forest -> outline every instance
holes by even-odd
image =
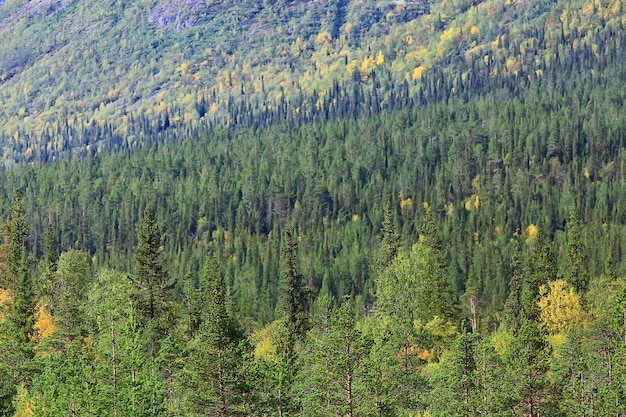
[[[2,171],[0,201],[6,220],[0,249],[2,272],[1,392],[2,415],[158,415],[467,415],[538,416],[619,415],[624,412],[625,294],[622,214],[625,121],[617,57],[604,63],[604,77],[594,77],[583,61],[574,75],[531,84],[514,96],[505,92],[520,85],[504,82],[483,94],[425,100],[409,95],[397,109],[350,117],[315,116],[297,123],[290,119],[232,127],[164,128],[143,145],[99,152],[69,153],[59,160],[15,166]]]
[[[152,9],[151,20],[136,25],[131,42],[92,43],[106,27],[91,21],[82,2],[28,3],[0,0],[0,35],[14,26],[36,40],[53,24],[74,16],[70,29],[27,52],[13,37],[0,54],[1,141],[0,208],[0,417],[7,416],[553,416],[626,415],[626,196],[625,34],[621,1],[565,2],[414,2],[405,8],[312,2],[309,12],[299,0],[289,3],[276,22],[305,28],[306,36],[282,27],[288,53],[273,51],[292,72],[272,80],[269,66],[244,64],[255,52],[254,43],[230,55],[216,46],[205,66],[192,52],[205,42],[199,28],[217,26],[216,45],[229,36],[230,24],[256,30],[273,2],[243,11],[240,3],[191,5],[184,14],[171,14],[178,3],[97,4],[119,35],[128,16]],[[116,53],[131,55],[144,45],[149,63],[175,43],[186,44],[187,67],[165,53],[161,67],[176,74],[176,83],[161,73],[145,77],[136,67],[125,68],[105,46],[120,45]],[[96,66],[103,66],[98,76],[120,77],[117,92],[102,93],[81,79]],[[85,35],[82,55],[68,56],[72,28]],[[66,81],[42,87],[42,67]],[[58,53],[68,64],[63,68],[47,65]],[[208,76],[222,86],[201,83]]]

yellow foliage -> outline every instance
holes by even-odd
[[[12,297],[8,290],[0,288],[0,321],[3,317],[5,311],[6,312],[12,299]]]
[[[377,55],[376,58],[375,62],[377,66],[383,65],[385,62],[385,58],[381,50],[379,50]]]
[[[558,356],[560,346],[565,342],[567,338],[565,334],[558,334],[554,335],[551,335],[547,336],[547,340],[551,347],[553,352],[554,356]]]
[[[400,202],[399,202],[401,210],[402,216],[406,215],[405,214],[405,209],[410,209],[412,206],[412,198],[408,197],[405,198],[404,192],[400,192],[399,194],[399,198]]]
[[[478,36],[480,33],[480,31],[478,27],[474,25],[470,29],[470,34],[473,36]]]
[[[354,214],[352,217],[352,221],[354,222],[358,222],[360,217],[359,216],[358,214]]]
[[[594,6],[593,2],[584,6],[582,10],[582,14],[587,17],[588,17],[594,14]]]
[[[55,329],[53,318],[46,310],[43,306],[38,306],[36,313],[36,321],[34,326],[37,332],[38,337],[39,341],[43,340],[52,334]]]
[[[434,355],[432,351],[427,349],[423,349],[418,353],[417,357],[425,361],[430,361],[434,356]]]
[[[252,340],[254,344],[254,354],[255,358],[273,362],[277,361],[277,350],[274,341],[278,336],[281,329],[281,323],[278,321],[274,321],[263,328],[255,332],[252,336]]]
[[[182,75],[186,75],[189,69],[189,64],[183,62],[180,66],[176,68],[175,72],[178,73],[180,73]]]
[[[362,80],[365,81],[368,79],[371,73],[375,67],[375,62],[374,57],[370,55],[366,58],[363,61],[359,67],[359,70],[361,77]]]
[[[464,202],[464,206],[467,211],[470,211],[473,207],[477,210],[480,204],[479,196],[477,195],[473,195],[473,196],[469,198]]]
[[[346,69],[349,74],[352,74],[357,66],[358,66],[358,62],[356,60],[352,60],[347,64]]]
[[[422,204],[423,209],[426,211],[429,209],[429,203],[425,201]]]
[[[324,31],[319,33],[316,38],[316,42],[321,45],[322,44],[326,44],[333,40],[329,32],[328,31]]]
[[[115,100],[119,97],[119,91],[117,87],[114,87],[110,92],[109,90],[108,96],[110,99]]]
[[[494,349],[498,354],[498,355],[503,356],[508,350],[514,339],[514,336],[509,332],[504,330],[500,330],[494,334],[491,338],[491,343]]]
[[[27,389],[24,385],[20,385],[17,390],[17,393],[14,399],[15,411],[13,415],[15,417],[33,417],[34,413],[33,409],[35,404],[33,399],[29,397]]]
[[[526,236],[531,239],[536,237],[538,232],[538,229],[536,225],[532,224],[528,226],[525,231]]]
[[[578,294],[572,289],[568,287],[566,281],[562,280],[557,280],[549,283],[549,287],[541,286],[540,291],[541,297],[538,303],[540,310],[540,320],[547,330],[552,334],[567,333],[570,327],[580,324],[582,322],[584,315],[581,308]]]
[[[412,79],[415,80],[421,79],[422,76],[425,70],[425,67],[420,65],[420,66],[415,68],[412,74]]]
[[[506,64],[507,69],[512,69],[512,68],[516,63],[516,59],[512,57],[507,59]]]
[[[583,176],[588,179],[590,178],[590,171],[586,168],[584,168],[583,171]]]
[[[437,57],[443,57],[445,53],[449,50],[456,36],[458,36],[460,32],[460,29],[455,27],[450,27],[443,32],[437,45]]]

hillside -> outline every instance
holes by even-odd
[[[323,110],[338,86],[352,93],[352,86],[377,93],[377,105],[393,105],[389,92],[404,86],[412,96],[425,87],[430,77],[450,76],[450,91],[459,90],[464,83],[476,93],[491,79],[510,79],[519,84],[541,78],[544,71],[569,54],[598,53],[602,33],[621,31],[623,16],[621,0],[601,1],[437,1],[365,2],[360,0],[324,1],[246,1],[224,2],[207,0],[119,1],[87,2],[83,0],[43,1],[8,0],[0,4],[0,115],[4,162],[42,159],[40,153],[56,154],[94,142],[84,132],[109,142],[112,134],[135,141],[136,132],[179,125],[242,123],[232,109],[244,108],[258,117],[281,108],[296,115]]]
[[[83,0],[0,0],[0,224],[0,416],[172,416],[333,416],[446,417],[450,416],[565,417],[626,415],[626,115],[626,38],[622,1],[329,1],[105,0],[91,4]]]

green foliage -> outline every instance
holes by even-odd
[[[79,251],[71,250],[60,255],[53,280],[53,289],[51,293],[51,298],[56,301],[54,310],[56,319],[57,332],[60,337],[72,339],[86,334],[86,317],[87,291],[89,287],[89,267],[86,253]]]
[[[165,326],[167,318],[168,302],[168,276],[161,244],[161,237],[158,225],[151,211],[146,208],[137,236],[137,245],[134,259],[135,263],[134,276],[134,281],[137,287],[137,308],[144,325],[151,327],[154,332],[161,333],[167,331]]]
[[[369,395],[369,388],[365,384],[365,362],[366,354],[369,349],[369,342],[356,327],[354,306],[352,301],[347,296],[340,307],[334,311],[329,319],[327,328],[316,329],[316,336],[317,340],[312,350],[305,353],[307,365],[301,375],[304,380],[299,381],[303,412],[308,415],[319,416],[331,415],[342,416],[369,415],[374,408]]]
[[[584,267],[585,250],[580,233],[580,220],[578,210],[571,205],[567,230],[568,254],[568,259],[569,273],[567,279],[570,284],[577,292],[582,293],[586,291],[588,287],[588,274]]]
[[[409,252],[405,251],[400,253],[395,260],[379,277],[377,283],[377,308],[380,313],[395,318],[408,327],[412,327],[415,320],[430,321],[434,316],[445,317],[451,317],[453,313],[445,273],[439,263],[437,250],[422,243],[416,243]]]
[[[626,379],[624,264],[625,183],[623,59],[626,53],[621,2],[571,3],[434,1],[397,5],[356,1],[214,3],[201,8],[187,2],[52,4],[9,0],[0,7],[0,35],[10,29],[0,55],[3,163],[32,162],[0,172],[0,207],[10,218],[0,255],[3,270],[0,339],[0,413],[68,414],[113,416],[176,415],[387,415],[623,415]],[[554,329],[541,324],[541,309],[556,306],[540,290],[563,276],[586,300],[576,308],[586,325],[573,327],[561,319]],[[36,302],[54,313],[58,336],[39,341],[34,331]],[[264,355],[253,356],[248,336],[274,322]],[[461,327],[460,298],[469,306],[472,334]],[[204,275],[199,272],[207,252],[212,255]],[[402,250],[400,242],[418,242]],[[331,306],[349,294],[337,310]]]
[[[5,363],[0,365],[0,416],[5,417],[9,417],[13,415],[14,410],[13,399],[17,392],[17,388],[12,381],[11,370]]]
[[[221,267],[215,259],[209,259],[205,265],[206,316],[196,336],[189,344],[185,365],[178,376],[182,385],[183,404],[191,415],[205,415],[210,414],[223,416],[232,415],[246,415],[247,411],[246,395],[248,391],[244,360],[248,357],[249,347],[239,324],[229,305],[228,293]]]
[[[303,286],[303,278],[298,269],[296,252],[297,248],[293,227],[289,224],[286,229],[285,236],[284,245],[281,251],[281,255],[283,284],[283,294],[284,302],[292,333],[295,338],[301,337],[305,334],[309,327],[308,319],[309,311],[306,290]]]

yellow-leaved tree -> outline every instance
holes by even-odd
[[[540,320],[549,335],[548,339],[555,351],[564,341],[567,333],[571,328],[579,326],[583,324],[586,316],[580,304],[580,298],[573,288],[569,288],[565,280],[556,280],[548,283],[548,286],[542,285],[540,288],[540,297],[538,304],[540,311]]]

